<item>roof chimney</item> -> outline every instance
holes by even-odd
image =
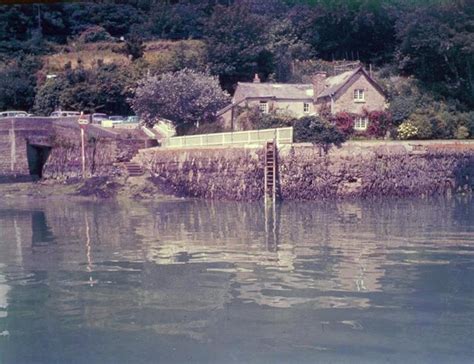
[[[313,88],[314,100],[316,100],[318,95],[324,90],[325,86],[325,80],[327,76],[327,72],[320,71],[313,75],[312,80]]]
[[[253,82],[256,83],[260,83],[261,81],[257,73],[256,72],[254,78]]]

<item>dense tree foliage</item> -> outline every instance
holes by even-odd
[[[147,74],[153,76],[189,68],[218,77],[222,88],[232,92],[237,82],[251,80],[256,72],[263,81],[296,82],[307,81],[307,76],[315,70],[331,68],[326,61],[343,60],[359,60],[373,67],[388,90],[392,122],[396,126],[409,121],[421,130],[420,120],[430,120],[430,126],[445,124],[455,115],[456,127],[447,129],[450,135],[464,135],[457,130],[463,126],[474,137],[469,121],[461,116],[474,109],[474,2],[462,0],[238,0],[123,0],[119,1],[0,5],[0,109],[18,108],[48,112],[55,106],[88,108],[113,113],[128,110],[125,98],[132,94],[140,77]],[[127,58],[117,63],[115,70],[104,70],[104,64],[114,62],[106,59],[94,69],[75,69],[79,59],[68,60],[54,70],[57,77],[44,82],[49,70],[45,56],[55,53],[81,52],[80,47],[100,42],[110,49],[109,59],[116,60],[120,52]],[[175,46],[151,51],[144,45],[161,40],[181,41]],[[401,76],[408,80],[402,88],[390,84]],[[107,86],[99,86],[97,75],[107,74]],[[86,74],[84,81],[70,81],[82,72]],[[112,92],[110,97],[99,96],[106,89]]]
[[[5,109],[28,110],[31,106],[35,97],[36,77],[36,73],[41,65],[37,57],[22,55],[17,58],[6,63],[2,66],[0,66],[0,109]]]
[[[339,146],[346,140],[346,135],[337,128],[335,124],[328,121],[323,118],[315,116],[307,116],[301,118],[294,124],[295,140],[302,142],[310,142],[318,146],[326,153],[327,153],[332,145]]]
[[[80,68],[73,70],[69,70],[57,77],[45,81],[38,89],[34,103],[34,109],[35,113],[43,115],[48,115],[53,111],[57,109],[83,111],[87,113],[92,112],[108,112],[114,114],[121,114],[128,115],[130,111],[127,100],[132,95],[130,91],[130,84],[133,79],[131,75],[127,75],[126,70],[120,67],[113,65],[103,65],[94,70],[87,70]]]
[[[200,123],[212,121],[217,111],[229,103],[229,97],[221,88],[216,78],[200,72],[186,69],[173,73],[166,73],[159,76],[151,76],[142,81],[137,88],[132,104],[133,110],[143,118],[148,124],[152,125],[160,118],[170,119],[175,122],[178,132],[182,132]]]
[[[205,38],[208,48],[211,71],[215,74],[219,75],[223,84],[227,88],[239,80],[247,80],[251,79],[254,73],[259,72],[268,75],[270,70],[266,67],[271,60],[268,60],[271,56],[265,48],[266,43],[265,30],[267,25],[264,17],[260,15],[252,13],[249,7],[242,5],[236,5],[228,7],[220,6],[216,7],[215,11],[210,18],[206,25],[205,34]]]

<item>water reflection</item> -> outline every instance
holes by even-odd
[[[32,219],[32,246],[35,247],[47,246],[54,243],[54,238],[51,229],[48,225],[46,217],[44,211],[31,211]]]
[[[474,238],[472,200],[452,199],[433,201],[387,201],[371,202],[283,203],[270,208],[258,203],[206,202],[188,200],[147,204],[110,202],[104,203],[70,203],[61,200],[20,202],[0,209],[0,333],[7,330],[13,343],[31,340],[31,353],[36,347],[34,336],[53,328],[53,336],[99,332],[106,336],[130,333],[146,341],[142,335],[161,335],[178,340],[171,345],[183,345],[184,338],[192,343],[220,345],[224,361],[229,361],[233,340],[241,340],[240,348],[249,354],[259,347],[270,350],[265,358],[271,358],[270,347],[303,354],[343,348],[352,352],[393,350],[391,332],[401,335],[397,343],[413,350],[410,340],[418,336],[403,325],[421,315],[434,327],[441,323],[450,329],[435,330],[440,337],[457,337],[458,343],[446,338],[447,352],[453,352],[471,341],[469,336],[460,337],[471,329],[463,324],[474,318],[470,309],[474,303],[474,270],[472,242]],[[86,362],[87,355],[69,341],[69,346],[80,362]],[[355,332],[364,333],[363,342],[355,343]],[[152,352],[164,350],[160,345],[146,349]],[[61,357],[49,357],[49,361],[61,361]],[[427,339],[423,346],[432,347],[433,343]],[[19,353],[11,348],[10,358]]]

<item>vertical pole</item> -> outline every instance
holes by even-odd
[[[82,172],[83,178],[86,178],[86,174],[85,155],[85,138],[84,127],[85,126],[81,125],[81,147],[82,165]]]
[[[11,172],[16,175],[15,169],[16,165],[16,141],[15,128],[15,124],[14,120],[11,120],[11,127],[9,131],[10,152],[10,156]]]
[[[264,199],[265,207],[266,209],[267,201],[267,197],[268,193],[267,184],[268,186],[267,180],[268,176],[267,175],[267,146],[265,142],[264,147]]]
[[[276,201],[276,140],[274,140],[273,147],[273,179],[272,184],[273,182],[272,193],[272,201],[274,205]]]

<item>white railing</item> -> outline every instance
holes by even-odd
[[[244,131],[208,134],[173,137],[164,140],[163,146],[172,148],[187,147],[220,146],[233,145],[261,144],[271,140],[275,140],[277,144],[289,144],[293,142],[293,127],[288,127],[284,128],[267,129]]]

